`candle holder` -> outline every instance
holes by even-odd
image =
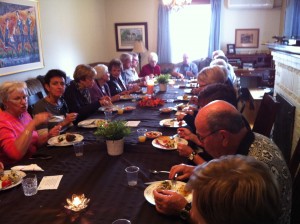
[[[65,205],[64,207],[70,210],[77,212],[82,210],[87,207],[90,200],[91,199],[87,199],[84,194],[80,195],[77,195],[73,194],[71,199],[69,199],[67,198],[66,200],[68,204],[69,205]]]

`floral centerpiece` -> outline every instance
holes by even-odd
[[[94,134],[98,136],[102,136],[107,140],[119,140],[127,136],[131,133],[131,129],[130,128],[126,126],[126,121],[118,120],[114,120],[116,121],[106,122],[108,123],[103,123],[100,125],[98,127]]]
[[[147,97],[143,97],[138,103],[139,106],[142,107],[155,107],[164,105],[165,101],[159,98],[154,97],[150,97],[146,96]]]

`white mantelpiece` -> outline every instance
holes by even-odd
[[[275,80],[274,93],[277,94],[277,93],[281,95],[285,98],[296,107],[295,116],[293,137],[292,144],[292,153],[296,146],[298,140],[300,136],[300,47],[296,47],[286,46],[274,44],[269,44],[268,46],[272,51],[273,59],[275,63],[276,74],[275,75]]]

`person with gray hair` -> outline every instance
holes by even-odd
[[[211,161],[195,168],[186,187],[187,189],[192,190],[193,194],[192,205],[190,213],[190,218],[193,223],[197,223],[218,224],[222,223],[233,224],[251,224],[255,223],[268,224],[273,224],[277,223],[280,215],[280,196],[278,183],[266,165],[262,162],[258,161],[252,157],[237,155],[231,155],[229,156],[224,156],[218,159],[211,160]]]
[[[280,195],[280,215],[278,223],[285,224],[291,223],[290,222],[292,191],[292,182],[290,172],[283,156],[279,148],[268,138],[252,131],[249,126],[243,118],[241,113],[232,105],[222,100],[218,100],[210,103],[202,108],[198,113],[195,120],[197,144],[204,149],[207,154],[216,159],[222,156],[233,155],[241,155],[250,156],[266,164],[278,183]],[[165,214],[173,214],[180,211],[187,203],[183,196],[172,192],[163,192],[163,194],[154,194],[155,201],[159,207],[159,211]],[[189,178],[195,167],[182,164],[171,167],[169,178],[173,180],[175,173],[179,173],[177,180],[183,180]],[[195,136],[187,135],[185,139]],[[207,161],[202,158],[203,163]]]
[[[140,82],[138,75],[133,71],[131,66],[132,64],[132,60],[133,56],[131,54],[127,53],[124,53],[120,55],[120,59],[122,63],[123,67],[121,74],[122,78],[125,83],[125,84],[128,89],[135,88],[136,88],[137,91],[139,88],[137,84],[135,84]]]
[[[185,78],[188,79],[196,77],[198,73],[198,68],[196,64],[192,62],[189,61],[189,55],[186,53],[184,53],[183,56],[183,61],[175,67],[174,71],[172,72],[172,76],[174,76],[177,78],[181,78],[181,79]]]
[[[210,84],[217,83],[225,83],[232,86],[232,83],[227,81],[229,80],[228,79],[227,72],[219,66],[216,65],[212,66],[204,67],[198,74],[197,80],[199,87],[192,89],[192,94],[197,94],[206,86]]]
[[[139,75],[139,77],[143,77],[144,78],[148,77],[153,78],[155,76],[159,76],[161,73],[160,67],[157,63],[158,61],[158,57],[156,53],[154,52],[150,52],[148,56],[148,64],[147,64],[143,66]]]
[[[9,81],[1,84],[0,87],[0,100],[4,106],[4,110],[0,112],[0,160],[5,164],[12,164],[24,158],[28,158],[38,150],[38,147],[46,143],[48,139],[59,134],[61,127],[60,125],[55,126],[47,133],[40,135],[36,132],[36,127],[44,123],[47,123],[52,115],[48,112],[44,112],[37,114],[32,118],[27,111],[28,107],[28,99],[27,86],[25,82]]]
[[[106,65],[102,64],[99,64],[94,67],[94,68],[96,71],[95,81],[93,85],[89,90],[91,97],[91,101],[95,101],[100,99],[104,97],[110,97],[112,102],[118,101],[120,99],[120,95],[118,94],[114,95],[116,96],[111,96],[110,88],[109,87],[107,83],[110,79],[110,75],[108,71],[108,67]]]

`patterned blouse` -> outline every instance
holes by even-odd
[[[280,196],[282,213],[280,219],[278,223],[283,224],[289,224],[290,222],[291,207],[292,195],[292,181],[290,173],[284,158],[279,148],[268,138],[262,135],[257,133],[249,132],[246,136],[241,143],[237,154],[240,154],[254,157],[255,159],[264,163],[268,166],[273,174],[276,178],[278,182],[280,191]]]

